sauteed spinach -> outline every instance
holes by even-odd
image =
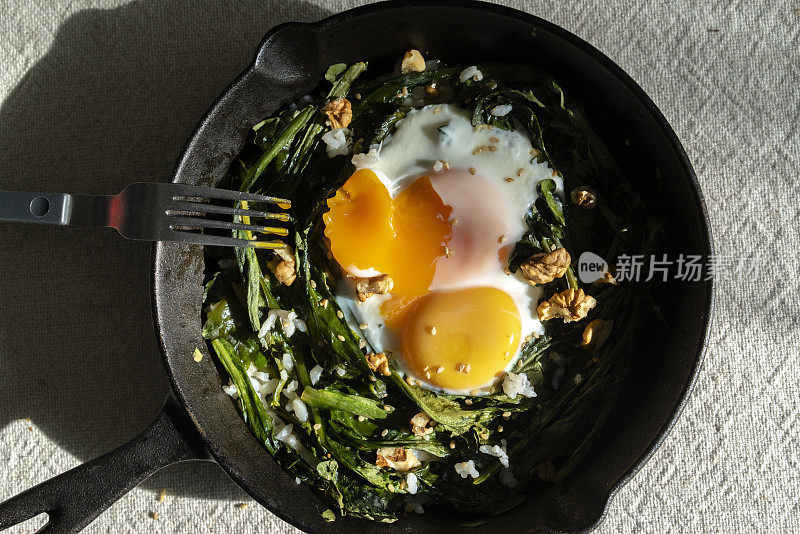
[[[659,231],[604,146],[590,128],[582,108],[548,74],[523,65],[477,64],[481,77],[459,78],[465,67],[447,67],[404,74],[379,81],[363,79],[366,63],[332,66],[325,77],[332,85],[322,99],[302,101],[257,124],[231,178],[240,189],[292,199],[292,248],[280,254],[249,248],[210,264],[203,331],[232,385],[226,386],[254,435],[286,470],[313,489],[335,512],[389,522],[429,502],[449,505],[464,513],[465,522],[508,510],[521,502],[529,485],[559,484],[578,468],[615,405],[628,368],[637,321],[651,309],[646,283],[617,283],[609,273],[604,284],[581,284],[572,267],[582,251],[592,251],[613,263],[620,254],[647,254],[655,247]],[[527,218],[528,231],[515,247],[508,268],[515,273],[533,256],[565,248],[573,259],[564,276],[543,284],[546,297],[567,290],[581,290],[597,301],[582,321],[545,321],[545,335],[526,341],[514,371],[525,375],[538,396],[509,398],[500,387],[490,396],[441,395],[412,384],[391,366],[380,372],[368,363],[369,347],[344,319],[332,292],[339,272],[322,239],[321,217],[326,201],[351,173],[350,157],[328,157],[321,139],[330,128],[326,105],[344,96],[352,106],[352,155],[382,142],[415,104],[407,95],[436,86],[439,102],[454,103],[471,111],[473,125],[489,124],[496,128],[524,128],[537,152],[531,156],[549,164],[563,179],[566,193],[574,192],[574,200],[558,198],[553,180],[543,180]],[[393,458],[398,468],[378,467],[375,452],[387,448],[413,449],[420,462],[409,470],[402,457]],[[604,325],[608,338],[598,349],[585,341],[588,324]],[[410,431],[409,421],[422,413],[424,432]],[[509,115],[495,116],[489,110],[505,103],[513,106]],[[479,472],[477,477],[462,478],[453,467]]]

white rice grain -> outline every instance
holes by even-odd
[[[287,371],[291,371],[294,367],[294,363],[292,358],[290,354],[286,353],[285,352],[282,358],[282,362],[284,367]]]
[[[511,104],[505,104],[499,105],[493,107],[490,111],[491,114],[495,116],[504,116],[510,113],[513,109]]]
[[[308,411],[306,406],[304,402],[299,398],[295,398],[292,402],[294,410],[295,415],[300,422],[303,423],[308,421]]]
[[[312,368],[309,374],[312,385],[316,385],[320,378],[323,372],[323,368],[318,364],[313,368]]]

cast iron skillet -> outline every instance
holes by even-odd
[[[667,282],[656,287],[657,300],[671,327],[667,331],[654,323],[643,326],[630,376],[619,404],[598,442],[572,480],[557,490],[534,494],[522,505],[480,527],[460,527],[458,515],[433,509],[423,516],[412,515],[390,526],[347,517],[328,524],[320,518],[325,508],[306,487],[284,472],[250,433],[230,398],[221,389],[220,377],[201,335],[201,305],[204,271],[202,248],[162,242],[155,246],[153,273],[153,303],[156,328],[173,391],[160,416],[143,434],[118,449],[34,487],[0,505],[0,530],[46,511],[50,518],[43,532],[71,532],[83,528],[113,502],[163,466],[197,458],[218,462],[249,494],[281,518],[309,532],[360,533],[368,529],[389,532],[497,532],[507,529],[576,531],[590,529],[602,519],[609,497],[638,469],[660,443],[683,406],[697,374],[704,350],[712,307],[712,282]],[[666,253],[709,255],[712,249],[706,210],[694,172],[680,143],[659,110],[630,77],[604,55],[574,35],[539,18],[501,6],[469,1],[443,2],[400,1],[376,4],[348,11],[313,24],[288,23],[275,28],[265,36],[254,62],[217,100],[190,140],[173,178],[174,182],[214,185],[221,181],[243,146],[251,126],[289,102],[315,89],[329,64],[369,59],[376,73],[388,66],[406,49],[415,48],[453,64],[497,60],[529,63],[545,69],[585,105],[591,122],[653,211],[669,218]],[[196,346],[205,356],[199,364],[191,357]],[[654,174],[661,173],[663,187],[656,191]]]

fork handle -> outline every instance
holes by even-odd
[[[0,191],[0,221],[6,221],[76,226],[110,226],[112,211],[112,197],[108,196],[76,195],[60,193],[46,193],[7,191]]]

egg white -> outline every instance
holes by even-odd
[[[404,188],[423,174],[430,174],[437,161],[446,161],[451,169],[475,169],[475,175],[470,177],[471,187],[460,187],[444,179],[438,187],[435,174],[431,181],[444,203],[454,208],[450,220],[466,221],[472,215],[470,207],[478,202],[498,211],[504,217],[503,232],[507,244],[511,245],[520,239],[526,228],[524,220],[530,206],[536,199],[536,184],[543,179],[552,178],[561,192],[563,183],[546,164],[537,162],[531,154],[532,146],[526,133],[521,130],[508,131],[497,128],[472,127],[469,111],[451,104],[438,104],[410,111],[380,147],[372,147],[379,157],[368,165],[384,184],[392,197],[396,197]],[[361,332],[367,343],[377,352],[392,353],[401,370],[405,368],[398,337],[383,325],[381,306],[390,295],[376,295],[361,303],[356,299],[353,281],[345,278],[336,289],[336,299],[353,328]],[[496,266],[456,282],[434,279],[431,290],[486,286],[499,289],[510,295],[520,312],[522,340],[530,335],[544,332],[535,310],[542,290],[526,283],[520,274],[508,275],[498,260]],[[504,369],[509,370],[519,357],[519,349]],[[475,153],[475,147],[496,146],[496,151],[483,150]],[[476,391],[444,390],[455,394],[474,393]],[[435,386],[419,380],[422,386],[439,391]],[[365,272],[362,276],[375,276],[377,272]],[[476,190],[476,179],[485,184]]]

